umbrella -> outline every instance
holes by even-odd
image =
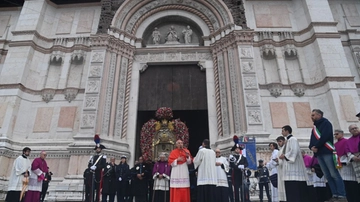
[[[29,179],[28,177],[24,177],[23,180],[23,185],[22,190],[20,196],[20,202],[24,196],[28,185]]]

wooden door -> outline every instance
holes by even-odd
[[[174,110],[207,110],[206,77],[205,71],[201,71],[199,67],[195,65],[150,65],[145,72],[140,74],[139,104],[138,109],[140,111],[154,111],[161,107],[170,107]]]

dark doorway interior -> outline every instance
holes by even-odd
[[[197,152],[199,147],[204,139],[208,139],[209,137],[208,114],[208,110],[177,110],[173,111],[174,119],[178,118],[186,124],[189,129],[189,149],[192,155],[195,156]],[[137,143],[141,142],[140,141],[140,132],[143,125],[145,123],[149,120],[155,117],[155,111],[138,111],[137,126]],[[136,144],[136,159],[141,155],[140,144]]]

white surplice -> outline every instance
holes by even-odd
[[[270,176],[278,173],[277,167],[277,162],[273,161],[275,160],[272,160],[278,158],[278,153],[280,152],[276,149],[274,149],[271,155],[271,159],[266,165],[266,166],[270,172]],[[271,185],[271,194],[272,202],[277,202],[279,201],[278,194],[278,189],[272,185],[272,183],[270,183]]]
[[[196,170],[197,167],[198,169],[197,182],[197,186],[202,185],[216,185],[217,183],[216,159],[216,156],[214,150],[204,148],[199,150],[196,156],[193,161]]]
[[[27,171],[30,173],[31,169],[31,160],[30,162],[29,158],[25,158],[22,156],[20,156],[16,158],[13,165],[11,174],[9,180],[8,192],[9,191],[21,191],[23,186],[22,183],[22,181],[24,177],[23,173]]]
[[[186,188],[190,187],[190,182],[188,166],[191,162],[191,160],[192,159],[188,158],[186,163],[178,164],[177,165],[177,160],[174,160],[171,165],[172,167],[170,179],[170,188]]]
[[[222,166],[216,166],[217,176],[217,186],[220,187],[228,187],[227,175],[226,174],[225,170],[228,170],[229,168],[229,164],[226,158],[222,156],[216,158],[216,162],[222,163],[223,167],[225,168],[222,168]]]
[[[283,170],[284,165],[284,161],[278,158],[280,157],[280,156],[283,152],[284,147],[281,147],[279,151],[277,156],[278,160],[277,170],[278,174],[278,188],[277,186],[278,192],[278,200],[281,201],[287,201],[286,196],[285,188],[284,177],[285,174]]]
[[[291,138],[290,138],[286,141],[286,145],[284,147],[286,148],[284,153],[287,160],[284,160],[284,165],[283,169],[284,175],[284,181],[303,181],[307,182],[307,186],[312,185],[312,183],[309,179],[301,152],[299,144],[297,140],[293,135]]]

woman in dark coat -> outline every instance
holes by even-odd
[[[129,166],[126,161],[127,160],[126,156],[123,156],[122,155],[120,164],[116,166],[116,171],[117,187],[116,185],[117,191],[117,201],[120,202],[128,202],[132,201],[130,198],[130,192],[129,183],[129,179],[131,178]]]

